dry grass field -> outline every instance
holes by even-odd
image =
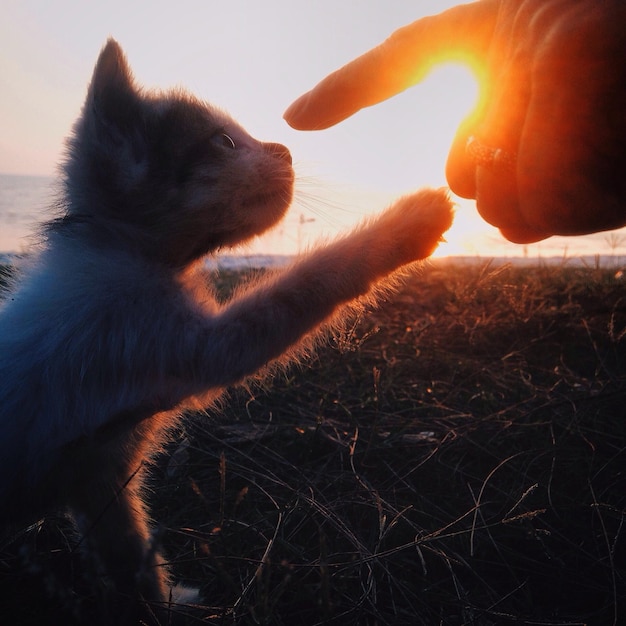
[[[626,624],[626,276],[614,269],[439,264],[427,268],[377,310],[364,315],[304,364],[265,382],[232,391],[222,407],[188,417],[183,430],[154,468],[151,500],[158,525],[154,539],[162,542],[178,576],[203,589],[207,604],[186,619],[185,624],[350,625],[613,625]],[[87,624],[93,592],[75,548],[77,542],[64,520],[48,519],[17,537],[0,542],[0,624]],[[238,274],[221,275],[226,291]]]

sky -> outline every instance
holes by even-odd
[[[364,214],[379,212],[396,197],[422,186],[445,186],[444,167],[448,148],[457,125],[476,99],[476,85],[468,71],[458,65],[437,69],[421,84],[381,104],[362,111],[334,128],[319,132],[299,132],[288,127],[281,117],[288,105],[327,74],[385,39],[393,30],[424,15],[440,12],[457,2],[445,0],[179,0],[143,2],[136,0],[2,0],[0,27],[0,173],[53,175],[63,152],[63,142],[80,111],[98,53],[110,35],[117,39],[124,49],[138,82],[149,88],[182,87],[230,112],[251,134],[261,140],[282,142],[291,149],[297,174],[296,201],[283,225],[255,246],[289,253],[321,236],[329,236],[358,222]],[[565,248],[576,254],[597,249],[599,238],[551,239],[547,245],[523,247],[506,242],[480,219],[472,202],[461,201],[444,254],[536,254]]]

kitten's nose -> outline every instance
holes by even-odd
[[[291,165],[292,163],[292,158],[289,149],[285,146],[279,143],[266,143],[265,145],[267,152],[278,158],[282,159],[286,161]]]

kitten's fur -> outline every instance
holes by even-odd
[[[290,358],[304,338],[340,312],[340,307],[369,292],[376,282],[401,266],[430,254],[451,222],[451,209],[445,191],[424,191],[404,199],[376,220],[330,245],[302,257],[291,268],[247,290],[225,305],[218,304],[202,270],[202,255],[245,240],[271,227],[284,215],[292,197],[293,176],[290,153],[283,145],[257,142],[227,115],[178,91],[159,94],[142,92],[134,83],[120,47],[111,39],[99,57],[81,116],[70,139],[64,171],[65,196],[64,215],[46,226],[43,247],[18,287],[7,297],[0,314],[0,515],[6,523],[25,523],[56,507],[71,510],[117,594],[112,623],[157,622],[153,612],[167,603],[171,593],[165,569],[150,543],[150,530],[141,493],[141,465],[158,447],[184,407],[206,406],[227,386],[241,381],[271,361]]]

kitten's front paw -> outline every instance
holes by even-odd
[[[389,227],[398,239],[400,249],[405,258],[403,262],[407,263],[426,258],[432,254],[442,240],[443,233],[449,229],[453,220],[453,206],[446,188],[438,189],[423,189],[398,199],[386,213],[385,219],[389,219]]]

